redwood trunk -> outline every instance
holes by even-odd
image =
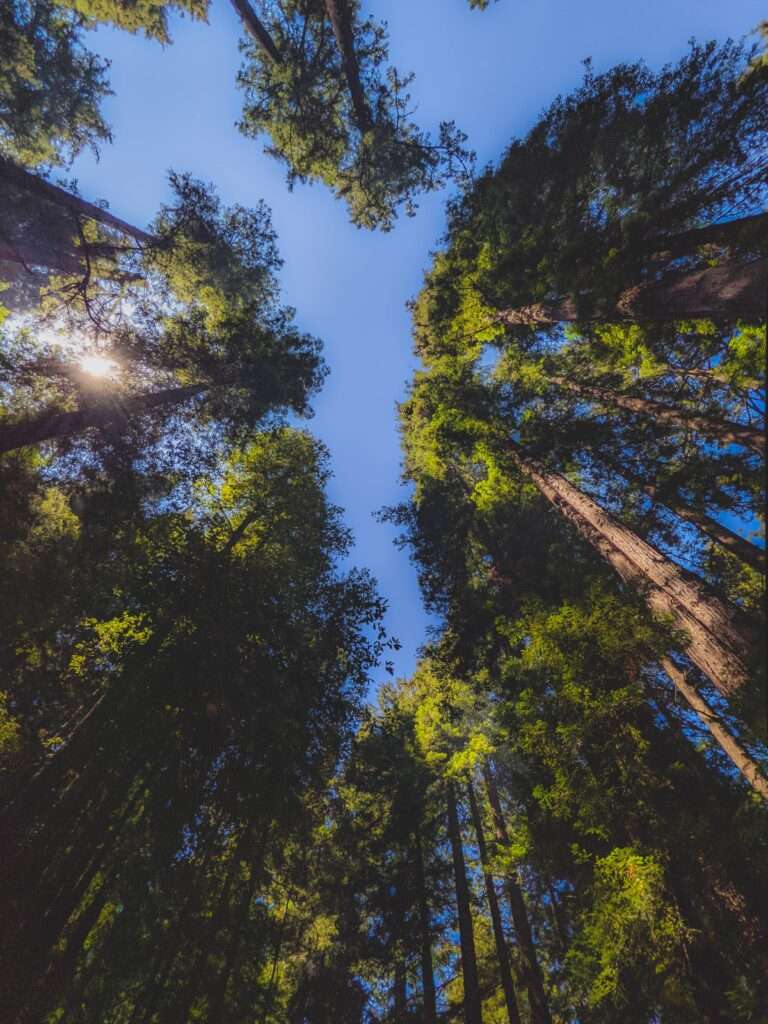
[[[421,953],[421,967],[423,1002],[423,1016],[424,1024],[437,1024],[436,990],[435,990],[430,921],[424,869],[423,854],[420,834],[418,828],[414,832],[414,847],[420,923]]]
[[[447,787],[448,829],[452,851],[458,914],[462,972],[464,987],[464,1016],[465,1024],[482,1024],[481,1000],[469,896],[462,842],[458,820],[455,789],[453,783],[449,781]]]
[[[721,717],[688,680],[686,674],[669,658],[662,658],[661,663],[662,668],[712,735],[725,754],[753,788],[764,800],[768,801],[768,780],[758,766],[728,729]]]
[[[18,423],[0,426],[0,453],[9,451],[48,440],[59,439],[81,433],[90,428],[104,428],[120,422],[125,423],[129,416],[140,414],[159,407],[178,404],[209,389],[211,384],[196,384],[187,386],[166,389],[153,393],[122,398],[110,397],[107,401],[70,412],[50,411]]]
[[[654,503],[665,507],[680,518],[692,523],[712,540],[747,564],[760,572],[765,572],[766,562],[766,552],[740,536],[707,514],[688,506],[677,496],[660,495],[658,487],[645,481],[622,466],[613,468],[629,481],[642,489]]]
[[[685,631],[689,638],[687,654],[723,695],[730,696],[741,688],[749,678],[747,663],[752,649],[745,630],[735,624],[741,617],[739,610],[709,593],[673,562],[622,524],[560,474],[547,471],[535,461],[525,457],[516,443],[511,440],[508,444],[512,460],[554,506],[605,559],[624,580],[642,590],[649,606],[655,613],[671,617],[677,627]]]
[[[653,239],[651,243],[655,251],[675,257],[689,255],[702,245],[711,244],[725,245],[734,249],[738,248],[743,249],[757,242],[764,248],[768,237],[768,212],[691,229],[666,238]]]
[[[604,305],[586,315],[580,315],[578,304],[571,295],[551,304],[545,303],[499,311],[499,320],[511,325],[541,326],[560,322],[591,321],[620,322],[655,322],[679,319],[761,320],[766,317],[768,282],[768,259],[763,258],[746,264],[729,263],[706,269],[676,273],[657,283],[642,283],[625,289],[612,304]]]
[[[270,60],[276,64],[282,64],[282,58],[271,36],[264,25],[257,16],[248,0],[231,0],[232,5],[238,14],[246,30],[259,45]]]
[[[369,131],[373,125],[371,113],[364,94],[354,43],[350,14],[346,0],[325,0],[325,8],[332,26],[337,45],[342,58],[345,76],[353,105],[357,127],[363,133]]]
[[[490,872],[487,850],[480,811],[472,782],[468,780],[467,787],[468,798],[482,866],[486,891],[490,912],[501,979],[504,992],[509,1024],[520,1024],[520,1016],[512,976],[508,949],[504,933],[498,901],[493,878]]]
[[[51,201],[87,218],[108,226],[140,242],[151,244],[157,241],[154,236],[111,214],[106,210],[79,197],[45,180],[4,158],[0,157],[0,178]]]
[[[508,874],[504,880],[524,975],[524,979],[528,993],[532,1024],[551,1024],[551,1016],[544,986],[542,972],[539,964],[523,894],[515,874]],[[486,765],[483,769],[483,775],[492,812],[497,841],[506,845],[509,841],[496,783],[491,769]]]
[[[719,421],[667,405],[655,400],[627,395],[602,387],[578,383],[558,376],[548,378],[556,385],[576,393],[648,418],[658,423],[684,429],[691,429],[706,437],[717,440],[724,444],[735,444],[748,447],[764,456],[765,450],[765,436],[761,431],[745,425],[726,420]]]

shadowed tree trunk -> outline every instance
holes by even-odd
[[[420,832],[418,826],[414,831],[414,853],[419,910],[421,949],[421,968],[423,1003],[423,1024],[437,1024],[437,1011],[429,909],[428,905],[423,856]]]
[[[558,376],[550,376],[549,380],[557,386],[577,394],[651,419],[657,423],[683,429],[689,429],[723,444],[735,444],[751,448],[759,454],[765,454],[765,436],[761,431],[749,426],[726,420],[719,421],[699,415],[684,409],[678,409],[656,400],[626,395],[608,388],[583,384]]]
[[[267,57],[275,64],[282,64],[282,58],[274,41],[264,25],[260,20],[248,0],[231,0],[232,5],[238,14],[246,30],[259,45]]]
[[[745,264],[729,263],[715,267],[671,274],[659,282],[639,284],[626,288],[612,304],[600,304],[597,309],[583,310],[580,315],[579,303],[570,295],[551,303],[542,303],[499,311],[498,320],[511,326],[520,325],[532,326],[581,321],[630,322],[655,322],[679,319],[762,320],[766,315],[766,291],[768,287],[768,259],[759,259]]]
[[[666,254],[673,257],[689,255],[702,245],[710,244],[723,245],[743,250],[756,243],[764,250],[768,236],[768,212],[707,225],[703,227],[690,229],[667,238],[653,239],[650,244],[654,251]]]
[[[106,210],[79,197],[47,181],[4,158],[0,157],[0,180],[4,180],[51,201],[84,217],[112,228],[140,242],[150,244],[158,242],[156,238],[147,232],[113,215]]]
[[[524,975],[524,980],[528,993],[532,1024],[552,1024],[547,997],[544,988],[543,978],[537,955],[523,894],[517,878],[512,874],[507,874],[504,880]],[[490,767],[486,764],[483,768],[483,776],[493,816],[495,833],[498,842],[507,846],[509,840],[495,778]]]
[[[749,679],[747,664],[751,651],[750,632],[739,609],[710,594],[677,565],[618,521],[599,505],[559,474],[548,471],[535,461],[526,457],[515,441],[508,441],[508,450],[515,465],[602,556],[624,580],[641,590],[649,606],[655,613],[671,617],[677,627],[685,631],[689,638],[686,652],[723,695],[728,696],[739,690]]]
[[[448,815],[448,830],[452,851],[460,937],[462,975],[464,984],[464,1016],[465,1024],[482,1024],[481,1000],[468,887],[461,835],[458,820],[455,789],[453,782],[448,781],[446,787]]]
[[[487,849],[480,810],[473,785],[470,779],[466,785],[473,824],[477,839],[494,936],[501,980],[504,992],[509,1024],[520,1024],[520,1016],[512,976],[508,949],[505,937],[493,878],[490,872]]]
[[[210,389],[213,384],[200,384],[169,388],[147,394],[122,397],[106,396],[101,402],[70,412],[50,411],[17,423],[0,425],[0,452],[6,452],[44,441],[72,436],[94,427],[100,428],[127,422],[128,418],[160,407],[177,405]]]
[[[682,694],[701,722],[709,731],[728,758],[754,789],[764,800],[768,801],[768,779],[762,773],[759,767],[730,731],[714,708],[709,704],[689,681],[685,673],[669,658],[663,658],[660,663],[664,671],[676,687]]]
[[[355,49],[350,13],[346,0],[324,0],[326,12],[331,23],[338,48],[342,58],[345,76],[351,97],[357,128],[363,133],[369,131],[374,125],[361,81],[359,67]]]

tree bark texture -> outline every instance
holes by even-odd
[[[238,14],[246,30],[257,43],[268,58],[275,64],[282,64],[282,58],[273,39],[264,25],[258,17],[248,0],[231,0],[232,5]]]
[[[593,321],[618,322],[655,322],[679,319],[762,320],[767,316],[768,259],[758,259],[748,263],[729,263],[714,267],[670,274],[659,282],[642,283],[626,288],[613,303],[602,305],[596,310],[580,315],[578,304],[571,295],[553,303],[543,303],[499,311],[499,319],[508,325],[543,326],[560,322]]]
[[[462,972],[464,987],[464,1016],[465,1024],[482,1024],[481,999],[469,895],[462,841],[458,819],[455,788],[450,780],[447,784],[448,831],[452,850],[460,939]]]
[[[579,383],[560,376],[552,376],[548,379],[559,387],[608,405],[623,409],[667,426],[693,430],[701,435],[725,444],[735,444],[750,448],[761,455],[765,454],[765,436],[763,432],[747,425],[727,420],[716,420],[651,399],[626,395],[608,388]]]
[[[333,29],[334,35],[343,63],[344,71],[352,102],[357,127],[363,134],[373,127],[372,117],[365,95],[360,76],[359,66],[355,50],[350,12],[346,0],[325,0],[325,8]]]
[[[527,988],[532,1024],[553,1024],[544,987],[543,976],[538,959],[522,890],[516,877],[512,874],[507,874],[504,880],[524,975],[524,982]],[[509,840],[496,781],[489,765],[483,767],[483,775],[492,812],[496,837],[499,843],[507,845]]]
[[[768,779],[726,725],[719,714],[688,680],[686,673],[669,658],[665,658],[660,661],[664,671],[697,715],[702,724],[706,727],[726,755],[751,786],[764,800],[768,801]]]
[[[677,627],[685,631],[689,638],[686,653],[724,696],[730,696],[741,688],[749,678],[748,663],[752,646],[748,628],[739,624],[742,616],[738,609],[710,594],[677,565],[617,520],[560,474],[548,471],[535,461],[525,456],[516,442],[510,441],[508,449],[513,462],[552,504],[604,558],[622,579],[641,590],[651,610],[658,614],[671,617]]]
[[[721,547],[758,571],[764,573],[766,566],[766,552],[717,521],[715,518],[686,504],[679,496],[667,494],[657,486],[646,481],[623,466],[610,465],[613,470],[638,487],[657,505],[667,508],[676,516],[694,525],[702,532]]]
[[[486,892],[489,906],[502,986],[504,992],[509,1024],[520,1024],[520,1016],[512,976],[509,953],[503,928],[500,910],[493,877],[490,872],[488,855],[481,814],[473,784],[470,779],[467,784],[468,799],[482,865]]]

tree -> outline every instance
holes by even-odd
[[[86,276],[73,275],[71,293],[65,280],[60,287],[65,299],[66,334],[80,333],[82,366],[54,344],[47,346],[32,341],[27,327],[19,335],[20,358],[10,359],[5,373],[27,408],[23,417],[12,411],[0,429],[0,445],[5,452],[18,446],[65,438],[95,428],[122,428],[132,417],[156,410],[166,422],[177,408],[192,410],[199,422],[214,421],[231,437],[242,436],[270,413],[286,407],[306,413],[307,399],[324,376],[317,341],[297,333],[291,323],[292,313],[278,305],[275,272],[280,264],[268,211],[263,204],[251,211],[238,207],[224,211],[212,190],[186,176],[170,176],[177,201],[161,210],[151,232],[143,235],[138,252],[124,253],[119,244],[105,256],[109,267],[101,280],[86,247]],[[109,372],[101,384],[88,375],[88,358],[95,354]],[[117,281],[113,272],[120,259],[129,260],[132,273]],[[95,352],[86,345],[94,329],[102,344]]]
[[[105,75],[107,64],[86,50],[81,41],[84,20],[82,15],[50,0],[36,0],[32,3],[9,0],[0,14],[0,156],[28,166],[65,165],[86,146],[95,148],[112,137],[100,111],[101,100],[109,93]]]

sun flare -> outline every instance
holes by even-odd
[[[113,360],[103,356],[91,354],[82,357],[79,361],[80,366],[83,371],[94,377],[105,377],[113,375],[117,369],[117,363]]]

